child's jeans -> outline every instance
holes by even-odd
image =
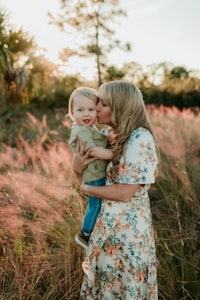
[[[102,199],[101,198],[97,198],[92,196],[88,196],[88,205],[86,210],[82,228],[83,233],[87,234],[85,235],[90,235],[93,229],[96,222],[96,220],[101,208],[101,203]],[[85,184],[86,184],[94,186],[104,186],[105,184],[105,178],[101,178],[103,179],[95,180],[97,181],[85,182]]]

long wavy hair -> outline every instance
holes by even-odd
[[[103,84],[99,87],[98,94],[100,99],[102,99],[104,104],[110,106],[111,110],[111,121],[114,132],[113,136],[111,138],[111,144],[114,155],[113,160],[113,166],[111,170],[111,173],[114,179],[117,179],[119,171],[119,166],[120,158],[125,155],[126,145],[131,132],[140,127],[145,128],[150,131],[155,141],[155,135],[151,124],[148,118],[146,113],[146,109],[141,91],[133,84],[128,82],[120,81],[112,81]]]

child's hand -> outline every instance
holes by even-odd
[[[113,158],[113,153],[111,149],[107,149],[99,146],[97,146],[89,148],[87,152],[90,157],[93,157],[97,159],[110,160],[114,159]]]

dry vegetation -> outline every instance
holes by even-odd
[[[84,203],[78,192],[77,178],[73,176],[70,165],[71,154],[64,142],[55,142],[50,136],[58,133],[49,130],[44,116],[41,122],[28,113],[28,123],[30,128],[38,129],[35,141],[29,142],[24,139],[21,132],[16,140],[17,147],[13,148],[7,145],[2,145],[2,151],[0,155],[0,204],[1,208],[0,221],[0,252],[1,256],[0,283],[0,299],[70,299],[78,299],[81,277],[81,263],[83,252],[74,242],[73,237],[80,224],[84,208]]]
[[[73,174],[70,167],[71,157],[66,141],[59,140],[59,131],[49,129],[45,115],[40,122],[33,115],[27,114],[26,128],[36,132],[35,139],[24,139],[22,128],[16,139],[16,147],[2,144],[0,155],[0,286],[0,300],[29,299],[33,300],[78,299],[82,273],[81,268],[81,263],[84,253],[74,242],[74,235],[80,226],[84,210],[85,200],[80,197],[78,190],[78,180]],[[180,111],[174,108],[168,109],[164,107],[157,108],[149,106],[148,110],[150,118],[154,124],[161,153],[160,169],[156,184],[151,189],[151,201],[157,239],[157,250],[159,265],[158,271],[159,287],[159,298],[165,300],[191,299],[195,300],[200,298],[199,286],[200,282],[200,206],[199,201],[200,187],[199,183],[200,173],[200,122],[199,113],[188,110]]]
[[[199,135],[200,121],[199,114],[196,110],[195,113],[188,109],[180,111],[176,108],[171,108],[161,107],[158,109],[149,108],[151,118],[155,127],[159,146],[161,153],[161,161],[159,174],[156,185],[152,187],[151,197],[152,201],[154,221],[157,233],[157,252],[160,265],[158,270],[159,280],[160,299],[170,300],[179,299],[191,299],[196,300],[200,298],[200,292],[199,288],[200,280],[200,246],[199,242],[200,234],[200,187],[199,183],[200,173],[200,133]]]

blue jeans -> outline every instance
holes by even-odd
[[[101,208],[101,203],[102,199],[101,198],[97,198],[92,196],[88,196],[88,205],[85,214],[82,229],[83,233],[90,235],[93,229],[96,222],[96,220]],[[85,184],[86,184],[94,186],[104,186],[105,184],[105,178],[101,178],[103,179],[95,180],[97,181],[85,182]]]

